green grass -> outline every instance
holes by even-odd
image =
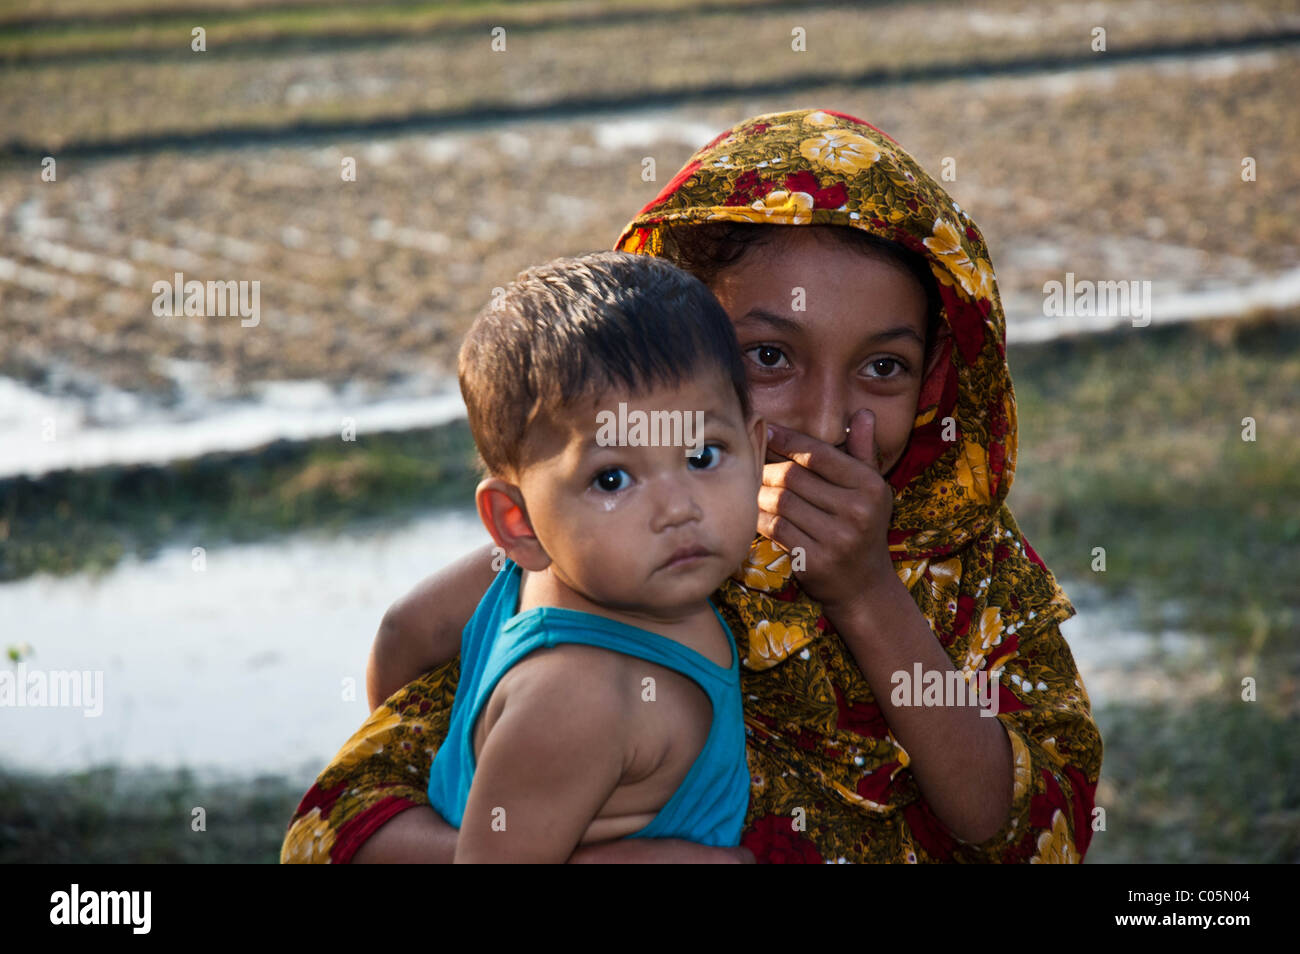
[[[1300,315],[1293,314],[1135,330],[1010,351],[1020,418],[1020,464],[1009,502],[1027,536],[1057,574],[1096,583],[1109,593],[1137,596],[1148,626],[1173,625],[1265,649],[1293,637],[1300,623],[1300,574],[1285,571],[1300,550],[1300,500],[1295,493],[1300,457]],[[1106,572],[1092,571],[1093,547],[1105,548]],[[1255,441],[1243,441],[1243,418],[1255,419]],[[1163,608],[1172,599],[1185,611],[1169,619]]]
[[[298,786],[273,777],[216,783],[199,782],[190,772],[126,772],[110,767],[72,774],[41,777],[0,772],[0,863],[276,863],[289,820],[303,793]],[[195,832],[196,808],[202,808],[204,830]]]
[[[308,528],[334,529],[373,518],[398,518],[439,506],[469,506],[479,476],[467,423],[461,421],[430,430],[359,437],[354,443],[331,438],[296,445],[280,441],[250,453],[213,455],[168,466],[109,467],[85,472],[58,472],[36,480],[21,478],[0,481],[0,580],[13,580],[41,571],[59,574],[109,569],[125,555],[148,556],[169,541],[197,539],[248,541]]]
[[[1245,662],[1226,660],[1221,690],[1181,705],[1153,705],[1140,702],[1109,707],[1095,714],[1105,745],[1102,781],[1096,803],[1106,809],[1106,831],[1096,832],[1086,860],[1099,863],[1204,862],[1300,863],[1300,709],[1296,705],[1300,681],[1294,654],[1279,653]],[[1253,702],[1242,701],[1240,672],[1253,672],[1258,682],[1258,699]],[[1171,666],[1166,678],[1180,679],[1178,666]]]
[[[1295,313],[1173,327],[1137,329],[1010,351],[1020,418],[1020,465],[1009,501],[1023,531],[1057,576],[1094,583],[1111,596],[1136,596],[1140,611],[1136,626],[1197,632],[1211,638],[1207,659],[1162,661],[1159,678],[1175,686],[1208,681],[1217,688],[1202,696],[1191,690],[1176,704],[1150,704],[1138,695],[1094,713],[1106,746],[1097,803],[1107,811],[1107,829],[1094,835],[1088,862],[1300,862],[1300,655],[1297,651],[1300,575],[1293,571],[1300,546],[1300,503],[1295,494],[1300,452],[1300,318]],[[1106,573],[1090,570],[1095,545],[1106,548]],[[1257,701],[1241,701],[1244,676],[1257,679]],[[1256,418],[1256,441],[1243,442],[1241,419]]]

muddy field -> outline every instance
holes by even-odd
[[[225,150],[151,151],[116,159],[56,159],[56,182],[42,182],[38,163],[0,165],[0,372],[52,393],[89,393],[104,384],[170,401],[195,388],[212,397],[239,395],[259,380],[316,378],[384,387],[398,381],[434,381],[446,373],[460,334],[493,289],[533,262],[609,246],[621,228],[701,143],[740,117],[819,103],[865,117],[894,136],[932,171],[948,156],[957,164],[951,194],[980,222],[990,241],[1005,303],[1013,319],[1041,310],[1041,284],[1070,270],[1082,277],[1154,280],[1158,291],[1224,282],[1243,286],[1294,267],[1300,258],[1297,236],[1300,120],[1287,91],[1300,87],[1300,50],[1283,48],[1062,73],[861,88],[827,87],[800,94],[734,98],[707,105],[501,125],[476,130]],[[154,281],[171,281],[177,271],[188,279],[260,281],[260,324],[244,328],[238,318],[166,318],[152,313]],[[1240,164],[1247,155],[1257,162],[1257,180],[1243,183]],[[642,160],[656,159],[657,182],[641,181]],[[356,160],[356,181],[342,180],[344,158]],[[143,96],[135,113],[167,108]]]

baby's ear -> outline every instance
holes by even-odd
[[[475,496],[476,506],[481,519],[495,543],[505,551],[506,556],[525,569],[534,572],[539,572],[547,568],[551,561],[534,533],[519,487],[501,478],[490,477],[478,483]]]
[[[767,426],[765,418],[761,415],[754,414],[749,423],[749,436],[755,451],[756,459],[760,481],[766,459],[767,437]]]

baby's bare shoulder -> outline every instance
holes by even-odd
[[[606,732],[620,724],[634,713],[639,697],[641,681],[636,659],[608,650],[583,644],[563,644],[532,652],[508,671],[502,678],[493,694],[493,701],[524,709],[535,714],[540,719],[558,717],[567,722],[575,718],[596,718],[615,721],[604,726]]]

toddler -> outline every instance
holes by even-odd
[[[660,259],[619,252],[602,252],[530,268],[476,318],[459,355],[459,379],[475,441],[488,476],[476,488],[476,507],[496,546],[500,570],[462,635],[461,670],[447,739],[433,761],[428,791],[434,809],[459,831],[455,861],[564,862],[578,845],[627,837],[679,838],[714,846],[737,845],[749,798],[737,651],[732,633],[708,597],[742,564],[754,537],[766,442],[764,421],[751,411],[740,350],[728,315],[701,281]]]

